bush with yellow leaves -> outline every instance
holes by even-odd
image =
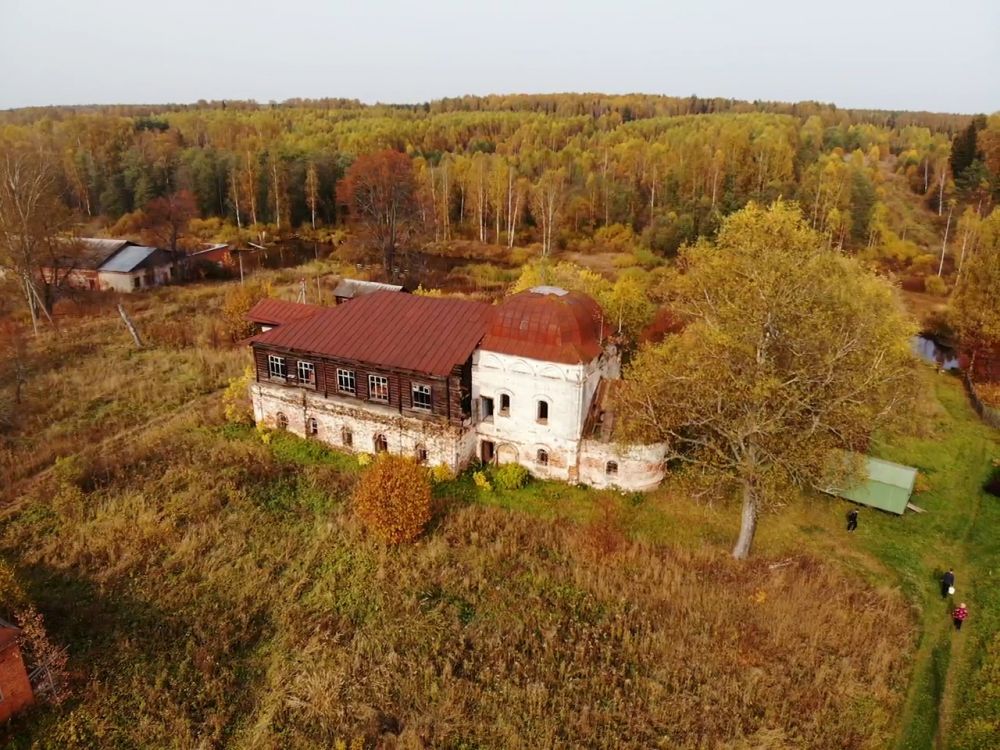
[[[353,497],[354,509],[365,525],[389,543],[399,543],[412,540],[422,532],[431,516],[431,487],[426,470],[412,458],[380,452],[374,459],[357,484]]]

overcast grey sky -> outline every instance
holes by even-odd
[[[50,104],[191,102],[200,99],[275,99],[340,96],[371,102],[415,102],[465,94],[573,91],[635,92],[795,101],[811,99],[853,107],[969,112],[1000,110],[1000,0],[647,0],[355,0],[0,0],[0,108]]]

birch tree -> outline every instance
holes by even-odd
[[[532,210],[542,229],[542,254],[545,258],[551,253],[554,230],[558,222],[565,197],[566,173],[564,169],[546,169],[533,187],[532,194]]]

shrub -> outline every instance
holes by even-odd
[[[941,277],[934,275],[935,276],[930,276],[925,279],[925,292],[938,296],[946,296],[948,292],[948,288],[946,283]]]
[[[227,333],[232,341],[238,341],[248,337],[254,333],[254,325],[246,319],[246,315],[255,304],[270,294],[270,287],[255,281],[247,284],[235,285],[227,291],[222,304],[222,315],[226,328]]]
[[[914,494],[921,494],[930,491],[932,487],[928,477],[924,472],[918,472],[914,485]]]
[[[422,532],[431,515],[431,490],[426,471],[412,458],[385,453],[377,454],[371,465],[361,477],[353,496],[355,510],[366,526],[390,543],[399,543],[414,539]]]
[[[598,245],[603,245],[610,249],[625,252],[629,251],[637,242],[637,238],[631,227],[617,223],[602,227],[594,233],[594,242]]]
[[[510,491],[517,490],[525,486],[530,477],[529,471],[521,465],[516,463],[505,463],[496,468],[492,473],[492,477],[496,486],[502,490],[506,490]]]
[[[492,492],[493,488],[485,471],[477,471],[473,473],[473,480],[476,486],[481,490],[487,492]]]
[[[913,272],[927,274],[931,273],[936,267],[939,262],[937,255],[926,253],[922,253],[913,259],[910,267]],[[927,280],[925,278],[925,285]]]
[[[447,464],[438,464],[429,471],[431,481],[437,484],[454,480],[455,478],[455,474]]]
[[[253,378],[253,370],[249,366],[244,369],[243,375],[230,380],[223,394],[222,399],[224,407],[224,413],[227,421],[233,424],[253,424],[253,413],[249,395],[249,385]]]

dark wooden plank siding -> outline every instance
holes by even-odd
[[[369,375],[387,377],[389,390],[389,402],[372,402],[386,405],[410,416],[438,421],[449,421],[461,425],[463,414],[461,406],[463,390],[463,379],[467,374],[464,367],[456,367],[448,378],[367,367],[360,363],[340,361],[316,357],[302,358],[289,352],[254,346],[254,358],[259,381],[269,381],[268,354],[274,354],[285,357],[288,375],[287,386],[297,387],[297,364],[300,360],[315,364],[316,380],[316,391],[330,397],[351,398],[350,394],[340,393],[336,370],[341,368],[354,371],[356,391],[354,397],[361,401],[369,401]],[[431,386],[432,411],[413,409],[412,384],[422,384]]]

